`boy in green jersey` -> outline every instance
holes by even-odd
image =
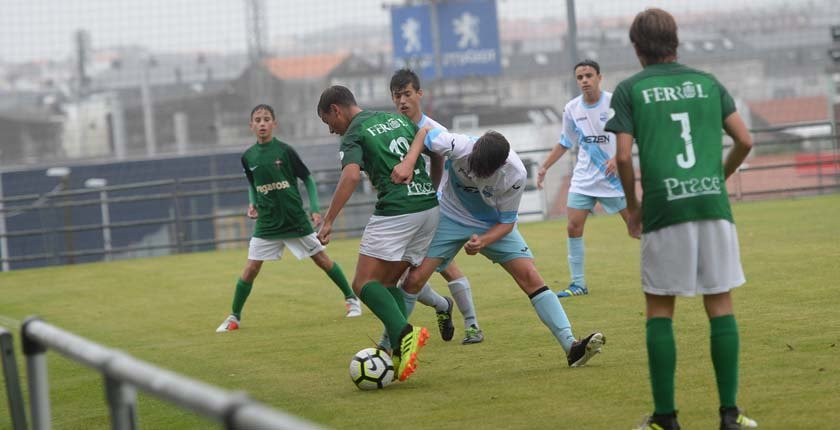
[[[331,260],[324,251],[325,247],[318,241],[303,206],[296,179],[303,180],[309,193],[311,220],[317,225],[320,221],[317,187],[308,170],[292,147],[272,137],[276,122],[274,110],[269,105],[258,105],[251,112],[250,127],[258,139],[241,157],[242,165],[249,183],[249,204],[246,216],[256,220],[255,227],[249,246],[249,254],[242,276],[237,280],[231,313],[215,331],[222,332],[237,330],[240,325],[242,309],[264,261],[281,259],[284,247],[288,247],[299,260],[309,256],[344,293],[347,318],[361,315],[361,303],[351,289],[338,263]]]
[[[743,415],[737,407],[739,333],[733,313],[731,290],[745,282],[740,262],[738,241],[724,181],[737,169],[752,148],[752,139],[725,88],[710,74],[676,63],[678,42],[676,22],[668,12],[654,8],[638,13],[631,26],[629,35],[643,70],[620,83],[614,92],[611,103],[613,113],[604,130],[616,133],[618,172],[626,195],[629,235],[641,239],[641,267],[647,314],[646,333],[649,367],[655,410],[640,429],[679,429],[674,398],[674,377],[676,365],[676,350],[672,324],[676,296],[702,295],[711,330],[710,345],[720,402],[720,429],[757,428],[756,422]],[[634,168],[631,150],[634,139],[637,143],[643,196],[641,206],[637,200]],[[724,161],[722,155],[722,128],[733,139],[734,145]]]
[[[429,336],[425,328],[412,326],[407,322],[403,292],[396,286],[400,276],[411,266],[417,266],[422,262],[435,231],[439,217],[436,191],[421,159],[416,162],[414,180],[408,183],[394,184],[390,177],[393,167],[402,161],[418,129],[415,124],[402,115],[381,112],[363,111],[357,104],[350,90],[342,86],[332,86],[323,91],[316,111],[331,132],[341,136],[340,154],[342,171],[335,193],[317,237],[324,245],[329,242],[333,223],[361,180],[361,170],[365,171],[377,193],[377,203],[362,237],[356,271],[352,287],[361,299],[383,323],[390,339],[395,341],[393,355],[398,379],[402,381],[409,377],[416,368],[417,354]]]

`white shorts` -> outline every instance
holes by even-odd
[[[681,223],[662,228],[642,235],[641,242],[641,266],[643,290],[647,293],[657,295],[685,296],[708,295],[723,293],[743,284],[745,280],[740,261],[739,246],[735,225],[727,220],[704,220]]]
[[[281,259],[283,253],[284,247],[288,247],[293,254],[300,260],[314,255],[326,249],[317,238],[316,233],[312,233],[306,236],[296,238],[274,239],[265,239],[254,237],[250,238],[248,259],[257,261],[276,260]]]
[[[406,261],[417,267],[424,259],[437,227],[439,219],[439,208],[435,207],[424,211],[408,214],[392,216],[371,216],[363,234],[359,250],[360,254],[388,261]]]

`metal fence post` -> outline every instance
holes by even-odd
[[[51,418],[46,355],[46,347],[35,340],[30,338],[27,331],[27,327],[31,322],[41,320],[37,317],[29,317],[23,323],[21,329],[21,339],[24,353],[26,357],[32,426],[33,430],[51,430]]]
[[[176,243],[176,248],[178,253],[184,253],[183,244],[183,234],[181,222],[181,213],[179,199],[179,189],[180,179],[176,178],[174,182],[173,198],[174,216],[175,233]]]
[[[130,385],[112,377],[105,375],[104,379],[106,399],[108,404],[111,415],[111,428],[114,430],[133,430],[137,428],[137,401],[136,390]]]
[[[0,353],[2,353],[3,370],[12,425],[13,430],[25,430],[27,426],[25,408],[19,382],[19,375],[15,357],[12,336],[7,330],[0,328]]]

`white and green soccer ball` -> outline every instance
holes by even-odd
[[[391,357],[384,351],[374,348],[365,348],[356,353],[350,362],[349,371],[351,380],[355,383],[358,388],[364,390],[372,390],[384,388],[392,382],[395,374],[394,366]]]

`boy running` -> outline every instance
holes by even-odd
[[[415,180],[404,184],[395,184],[390,181],[390,171],[403,159],[418,127],[402,115],[361,110],[350,90],[342,86],[332,86],[323,91],[316,112],[332,133],[342,136],[340,150],[342,172],[333,198],[318,234],[318,238],[324,245],[329,242],[333,223],[361,180],[361,170],[365,171],[377,192],[377,204],[363,234],[352,288],[383,323],[390,339],[397,340],[392,354],[398,379],[402,382],[416,370],[417,354],[430,336],[425,328],[412,326],[407,322],[403,292],[397,286],[398,280],[408,267],[419,265],[425,255],[437,224],[439,215],[434,186],[426,171],[423,159],[411,165],[417,170]]]

